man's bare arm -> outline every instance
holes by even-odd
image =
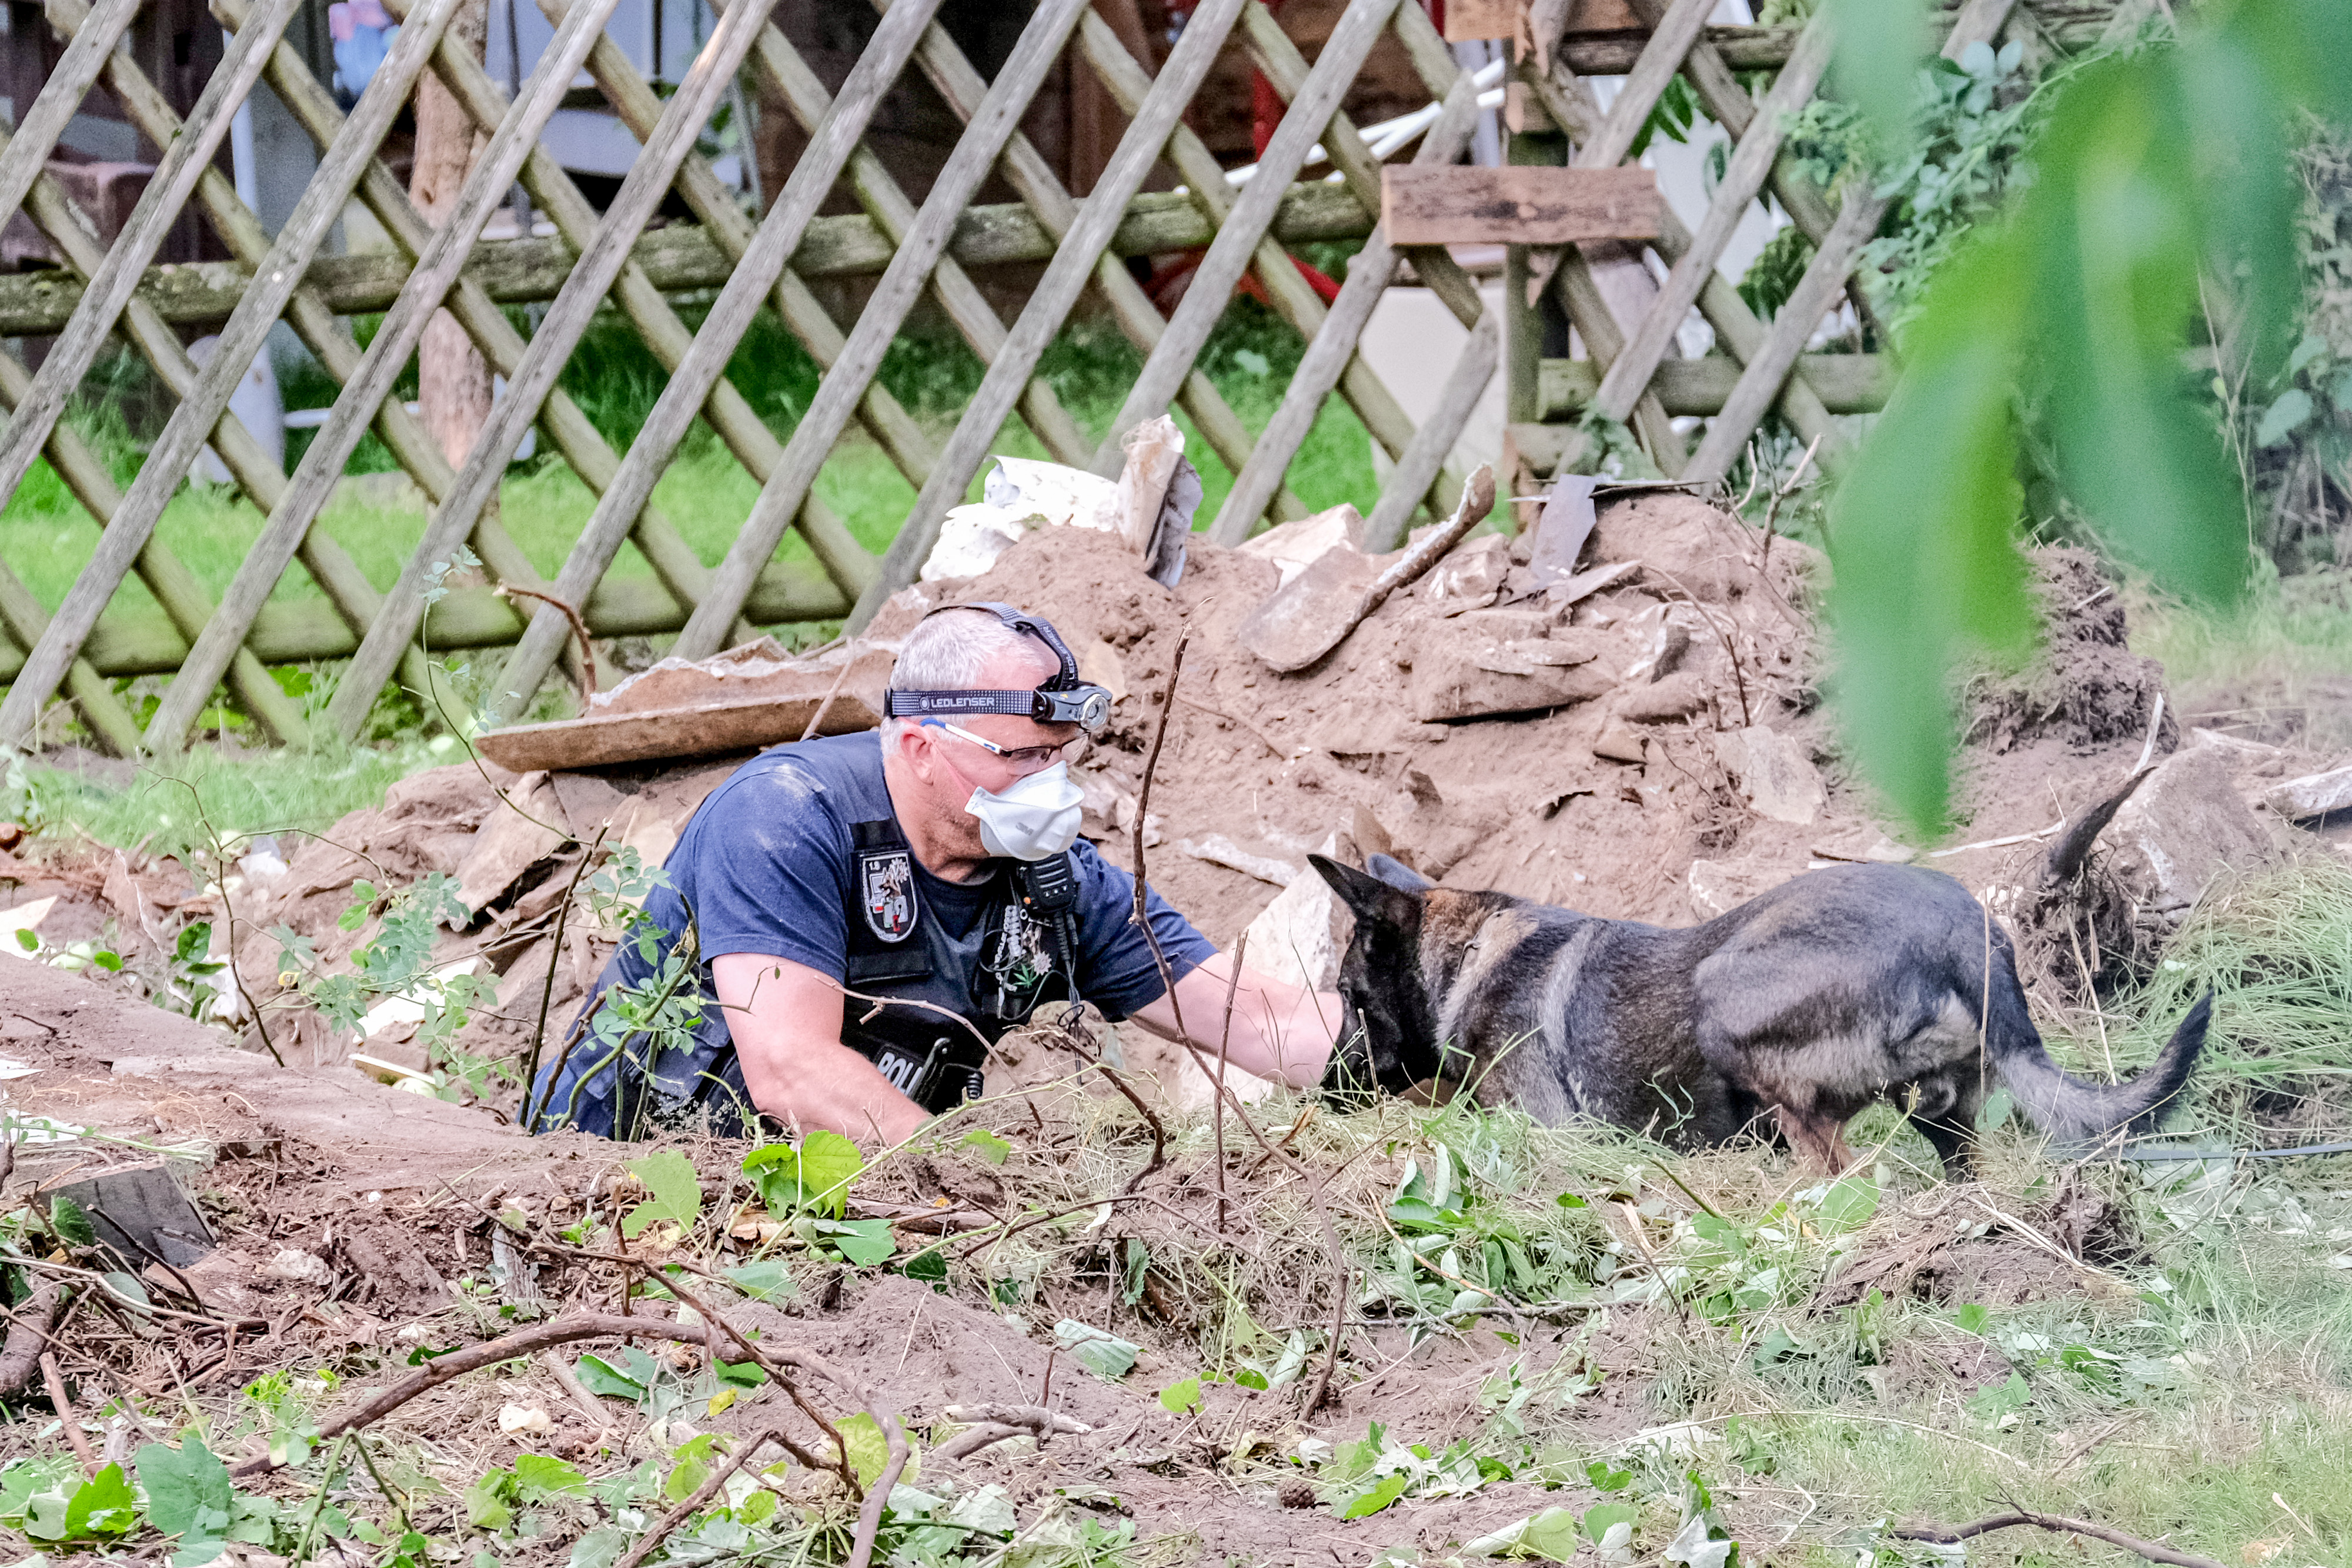
[[[747,1089],[758,1110],[801,1133],[822,1127],[864,1141],[902,1142],[929,1120],[929,1114],[889,1082],[865,1056],[840,1042],[843,992],[829,977],[808,967],[781,957],[735,953],[711,961],[715,988],[738,1051]]]
[[[1305,1089],[1319,1082],[1337,1039],[1342,1015],[1339,996],[1282,982],[1244,966],[1234,994],[1227,1061],[1245,1071]],[[1173,988],[1191,1042],[1213,1059],[1225,1034],[1225,998],[1233,970],[1232,956],[1219,952],[1180,978]],[[1135,1020],[1163,1039],[1179,1040],[1175,1007],[1165,995],[1133,1015]]]

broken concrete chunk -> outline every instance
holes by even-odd
[[[1299,879],[1302,868],[1288,861],[1242,846],[1226,835],[1211,833],[1199,839],[1179,839],[1175,848],[1192,858],[1236,871],[1285,889]]]
[[[1875,827],[1863,826],[1814,841],[1811,852],[1814,858],[1864,863],[1904,863],[1909,862],[1916,852],[1892,839]]]
[[[2352,808],[2352,766],[2286,780],[2267,789],[2263,796],[2263,804],[2280,816],[2294,820],[2315,817]]]
[[[1352,505],[1344,503],[1308,517],[1278,525],[1239,546],[1241,553],[1258,556],[1274,561],[1280,574],[1277,587],[1286,585],[1313,560],[1328,550],[1342,545],[1360,550],[1362,543],[1363,517]]]
[[[1762,817],[1796,825],[1812,823],[1826,804],[1826,794],[1818,772],[1802,746],[1764,725],[1747,728],[1719,733],[1714,737],[1717,760],[1736,779],[1748,803]]]
[[[1421,723],[1458,721],[1541,710],[1589,700],[1612,689],[1611,676],[1590,661],[1572,666],[1537,662],[1492,637],[1478,623],[1463,624],[1468,619],[1433,625],[1417,641],[1408,688],[1409,712]]]
[[[1637,723],[1663,723],[1687,718],[1706,709],[1707,690],[1696,675],[1689,672],[1676,672],[1647,685],[1628,685],[1617,707],[1620,716]]]
[[[1605,721],[1592,747],[1593,755],[1599,758],[1633,765],[1643,762],[1643,741],[1621,715],[1611,714]]]
[[[1506,643],[1504,646],[1511,654],[1532,664],[1562,668],[1589,664],[1599,656],[1601,646],[1600,640],[1570,632],[1564,636],[1517,639]]]
[[[522,873],[570,841],[572,835],[562,806],[545,771],[529,772],[499,800],[476,837],[471,850],[458,868],[458,899],[469,915],[476,915],[510,888]]]
[[[1347,944],[1351,923],[1343,905],[1319,874],[1297,876],[1246,927],[1245,962],[1252,970],[1286,984],[1327,991],[1336,983],[1339,961]],[[1337,847],[1335,834],[1318,852],[1334,853]]]
[[[1500,535],[1488,535],[1458,547],[1430,570],[1421,587],[1422,601],[1442,614],[1453,614],[1490,605],[1499,593],[1511,565],[1509,539]]]
[[[1596,515],[1592,498],[1595,479],[1590,476],[1564,474],[1556,478],[1528,543],[1526,557],[1534,582],[1548,589],[1575,576],[1577,563],[1595,526]]]
[[[2177,753],[2162,764],[2117,814],[2108,834],[2119,874],[2138,898],[2160,915],[2185,912],[2216,879],[2231,873],[2253,869],[2275,861],[2278,852],[2231,782],[2233,758],[2221,747],[2198,747]]]

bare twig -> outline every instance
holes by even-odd
[[[1254,724],[1188,696],[1179,695],[1175,700],[1197,710],[1236,726],[1261,741],[1277,760],[1286,760],[1289,755]]]
[[[1899,1539],[1952,1545],[1991,1531],[2020,1526],[2032,1526],[2051,1531],[2087,1536],[2126,1549],[2147,1560],[2179,1568],[2226,1568],[2215,1559],[2185,1552],[2092,1521],[2021,1510],[1954,1527],[1927,1525],[1893,1529],[1890,1533]]]
[[[1775,491],[1769,505],[1760,552],[1759,571],[1769,567],[1769,554],[1777,526],[1777,514],[1782,504],[1792,491],[1807,467],[1812,461],[1823,435],[1816,434],[1787,478]]]
[[[550,1348],[540,1354],[541,1364],[595,1429],[610,1429],[614,1424],[610,1413],[599,1404],[595,1396],[586,1388],[562,1356]]]
[[[1643,569],[1655,573],[1678,591],[1707,624],[1724,648],[1731,664],[1741,706],[1744,727],[1754,724],[1743,664],[1730,635],[1717,621],[1713,614],[1675,575],[1645,560]]]
[[[854,652],[845,659],[842,669],[812,714],[799,738],[803,743],[814,736],[824,715],[842,688],[848,675],[857,661]]]
[[[1161,977],[1181,1039],[1192,1039],[1183,1025],[1181,1005],[1175,992],[1175,977],[1149,919],[1145,835],[1150,793],[1176,698],[1177,688],[1192,631],[1187,625],[1172,652],[1169,679],[1153,739],[1141,777],[1131,840],[1134,877],[1134,904],[1131,919],[1145,937]]]
[[[748,1437],[726,1464],[716,1469],[693,1493],[657,1521],[618,1563],[615,1568],[637,1568],[677,1527],[710,1502],[733,1475],[750,1462],[769,1441],[780,1439],[781,1434],[770,1429]]]
[[[1246,954],[1247,930],[1237,939],[1232,957],[1219,1045],[1214,1092],[1213,1100],[1213,1145],[1218,1193],[1217,1221],[1220,1231],[1225,1228],[1227,1210],[1227,1181],[1224,1134],[1224,1096],[1231,1030],[1239,980]]]
[[[101,1467],[81,1427],[79,1416],[68,1397],[54,1353],[45,1350],[38,1355],[37,1363],[45,1385],[61,1426],[63,1436],[88,1474],[94,1476]]]
[[[522,1083],[526,1107],[530,1104],[535,1086],[556,972],[563,956],[563,940],[570,909],[576,896],[581,881],[596,856],[610,829],[609,821],[600,827],[594,841],[588,846],[558,907],[547,974],[542,988],[536,1024]]]
[[[548,593],[508,582],[496,588],[495,594],[511,600],[518,597],[533,599],[552,606],[567,618],[577,640],[581,653],[581,702],[583,714],[599,688],[596,664],[589,632],[578,610],[566,601]]]

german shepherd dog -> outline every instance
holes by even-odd
[[[1369,873],[1319,855],[1309,859],[1355,915],[1355,931],[1342,965],[1343,1032],[1322,1087],[1336,1101],[1359,1101],[1373,1087],[1394,1094],[1430,1079],[1470,1086],[1482,1102],[1515,1103],[1544,1124],[1594,1118],[1696,1147],[1728,1142],[1769,1110],[1798,1154],[1833,1174],[1853,1163],[1841,1134],[1848,1119],[1876,1100],[1904,1107],[1954,1176],[1965,1172],[1979,1108],[1996,1074],[2036,1124],[2069,1147],[2152,1126],[2189,1077],[2205,1043],[2210,992],[2184,1017],[2158,1061],[2131,1082],[2108,1087],[2071,1078],[2053,1061],[2030,1018],[2009,938],[1962,885],[1941,873],[1898,865],[1845,865],[1802,875],[1702,925],[1678,929],[1601,918],[1497,893],[1442,890],[1388,856],[1371,856]]]

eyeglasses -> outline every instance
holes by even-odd
[[[927,719],[919,722],[925,727],[938,728],[982,748],[1024,773],[1041,770],[1066,758],[1072,747],[1079,744],[1077,740],[1049,746],[1007,748],[957,726],[940,720]]]

